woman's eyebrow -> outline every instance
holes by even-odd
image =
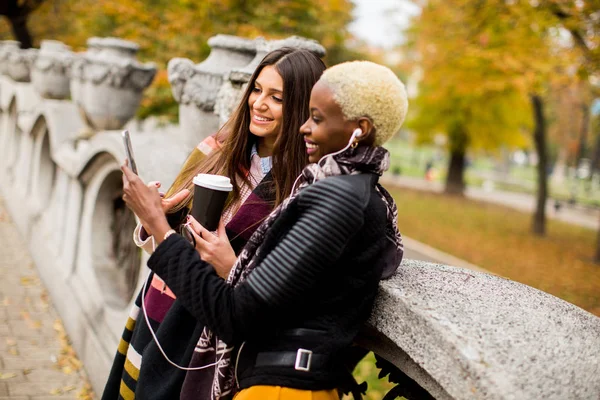
[[[282,89],[270,88],[269,87],[269,92],[283,93],[283,91]],[[255,80],[255,85],[258,86],[262,88],[264,86],[257,80]]]

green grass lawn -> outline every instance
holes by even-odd
[[[398,223],[401,233],[500,275],[547,292],[600,316],[600,266],[592,262],[595,249],[596,231],[553,220],[547,220],[547,237],[537,237],[530,233],[531,216],[505,207],[449,196],[397,188],[388,188],[396,200],[399,211]]]

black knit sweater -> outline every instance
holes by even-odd
[[[180,236],[174,234],[158,246],[147,265],[162,277],[192,315],[205,324],[224,342],[238,346],[243,343],[253,351],[247,355],[245,350],[240,353],[240,365],[245,366],[238,374],[240,388],[256,385],[275,385],[314,390],[337,388],[344,373],[334,361],[330,367],[313,374],[282,367],[252,367],[256,351],[295,351],[299,348],[312,350],[316,354],[332,355],[333,359],[351,344],[359,329],[370,314],[383,266],[378,256],[389,243],[385,238],[386,208],[375,188],[377,177],[373,173],[332,177],[319,181],[305,189],[295,198],[267,232],[256,268],[243,283],[233,288],[220,279],[211,266],[201,261],[197,252]],[[322,332],[318,337],[289,337],[282,333],[296,328],[307,328]]]

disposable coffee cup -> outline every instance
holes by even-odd
[[[199,174],[194,177],[193,182],[195,186],[194,193],[193,204],[191,214],[203,227],[210,231],[216,231],[218,227],[219,221],[227,198],[233,187],[228,177],[210,174]]]

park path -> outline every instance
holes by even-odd
[[[472,199],[506,206],[521,211],[529,213],[533,213],[536,202],[535,197],[529,194],[503,191],[498,190],[488,191],[474,187],[469,187],[465,193],[466,197]],[[547,201],[546,214],[548,218],[554,219],[595,230],[599,229],[600,221],[600,210],[588,209],[583,209],[576,207],[572,207],[566,204],[561,207],[559,211],[554,210],[554,201]],[[385,174],[381,180],[382,184],[387,185],[391,185],[435,192],[441,192],[443,189],[443,184],[439,182],[430,182],[423,179]]]
[[[39,276],[22,238],[9,216],[0,196],[0,242],[2,246],[0,255],[0,400],[50,400],[93,399],[94,397],[82,366],[70,344],[60,319]]]

